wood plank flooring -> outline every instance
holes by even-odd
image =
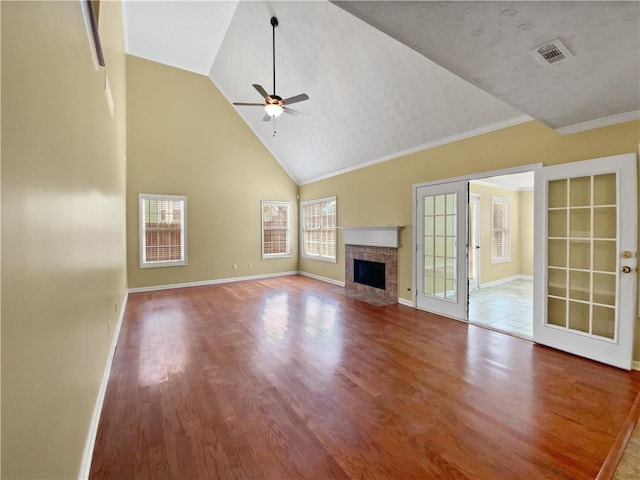
[[[439,478],[480,479],[595,479],[640,391],[640,372],[626,372],[540,346],[527,341],[398,305],[378,307],[345,296],[343,289],[298,275],[255,281],[130,295],[105,399],[91,470],[91,479],[167,478],[184,479],[331,479],[354,478],[381,479]]]

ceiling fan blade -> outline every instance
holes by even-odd
[[[303,93],[283,100],[284,105],[285,104],[291,104],[310,99],[308,95]]]
[[[262,121],[267,122],[271,120],[272,118],[272,116],[267,113],[266,113],[262,120]]]
[[[301,112],[285,106],[283,109],[284,113],[286,113],[295,116],[301,115],[305,115],[305,114]]]
[[[258,103],[249,103],[237,102],[233,102],[233,105],[246,106],[259,106],[264,107],[264,104]]]
[[[269,94],[266,91],[261,85],[257,84],[253,84],[253,87],[266,99],[270,98]]]

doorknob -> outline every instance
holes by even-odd
[[[624,266],[619,270],[623,273],[630,273],[631,271],[631,267],[627,266]]]

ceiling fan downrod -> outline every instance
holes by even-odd
[[[275,29],[278,25],[278,20],[274,15],[270,21],[272,28],[272,47],[273,69],[273,95],[276,96],[276,83],[275,60]]]

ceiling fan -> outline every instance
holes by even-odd
[[[273,46],[272,50],[273,54],[273,95],[269,95],[261,85],[257,84],[252,85],[264,99],[264,103],[255,103],[233,102],[234,105],[243,106],[260,106],[264,108],[265,114],[262,121],[269,121],[278,117],[284,112],[293,115],[300,113],[288,107],[288,105],[299,102],[304,101],[309,99],[308,95],[304,93],[283,99],[276,94],[275,50],[275,29],[278,25],[278,20],[274,15],[271,19]]]

